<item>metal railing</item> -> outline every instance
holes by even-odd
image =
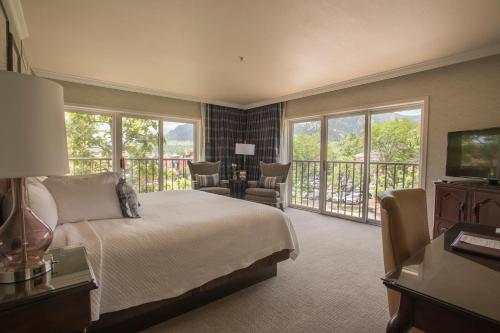
[[[112,171],[113,167],[111,158],[69,158],[69,166],[71,175],[84,175],[103,172],[108,171]]]
[[[420,177],[419,172],[419,163],[383,162],[371,162],[369,176],[370,183],[369,191],[370,195],[368,209],[368,218],[374,220],[380,221],[380,209],[378,199],[378,195],[388,189],[393,189],[414,188],[419,186],[419,181]]]
[[[326,182],[327,187],[326,196],[326,211],[346,215],[357,217],[362,217],[363,213],[364,183],[364,162],[346,161],[326,161],[326,171],[327,175]]]
[[[191,180],[189,170],[187,164],[188,158],[163,158],[163,169],[160,171],[160,158],[125,158],[125,174],[128,182],[139,192],[150,192],[162,190],[184,190],[191,189]],[[69,158],[70,168],[71,175],[82,175],[109,171],[113,171],[113,163],[111,158]],[[163,181],[159,182],[161,172],[163,175]]]
[[[320,179],[320,161],[312,160],[293,160],[292,163],[292,198],[291,202],[293,205],[315,209],[319,209]]]
[[[380,208],[377,199],[378,194],[388,189],[413,188],[419,185],[419,164],[412,163],[371,162],[368,174],[368,200],[365,200],[365,171],[366,163],[357,161],[325,161],[326,174],[325,211],[358,218],[363,218],[364,204],[368,205],[367,210],[368,214],[367,218],[371,220],[380,220]],[[292,160],[292,191],[291,204],[300,207],[315,209],[320,209],[320,161],[314,160]]]
[[[191,175],[188,166],[187,161],[192,159],[184,158],[164,158],[163,161],[164,167],[163,171],[164,177],[164,190],[187,190],[191,189]]]

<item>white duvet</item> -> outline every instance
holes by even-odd
[[[97,320],[100,314],[116,311],[146,303],[178,296],[209,281],[250,265],[256,261],[284,249],[290,249],[293,260],[298,254],[298,246],[294,230],[286,214],[273,207],[198,191],[169,191],[143,194],[139,196],[141,219],[122,219],[85,221],[57,226],[53,246],[80,244],[86,247],[99,287],[91,293],[92,320]]]

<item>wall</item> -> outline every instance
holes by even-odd
[[[426,187],[429,213],[431,217],[434,193],[432,181],[445,178],[445,171],[447,140],[447,132],[452,131],[500,126],[500,54],[490,57],[418,73],[406,76],[299,99],[287,102],[286,113],[286,118],[292,118],[333,113],[350,108],[429,96],[428,138],[427,161],[426,167],[427,173]]]
[[[201,119],[201,108],[200,103],[164,97],[131,92],[94,86],[64,81],[55,81],[64,86],[64,98],[66,104],[74,104],[99,107],[122,110],[129,110],[144,113],[152,113],[175,117],[195,119]]]

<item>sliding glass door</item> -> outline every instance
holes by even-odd
[[[365,138],[366,115],[362,114],[360,115],[346,116],[327,118],[327,143],[325,176],[326,180],[326,201],[325,212],[362,219],[364,215],[363,205],[365,201],[365,159],[366,155]]]
[[[292,162],[290,206],[318,211],[322,213],[365,222],[379,223],[380,217],[380,209],[377,198],[384,190],[419,187],[421,183],[422,129],[423,104],[414,104],[406,107],[375,109],[305,120],[294,121],[290,123],[290,138]]]
[[[421,135],[422,108],[412,108],[386,112],[371,113],[370,132],[370,158],[369,187],[370,199],[368,207],[368,219],[374,221],[380,221],[380,209],[377,199],[378,195],[388,189],[416,188],[421,186],[420,181]]]
[[[300,207],[315,210],[320,210],[320,177],[321,163],[320,159],[321,153],[321,119],[317,120],[313,120],[294,122],[291,130],[292,150],[291,187],[292,191],[291,200],[291,204]]]

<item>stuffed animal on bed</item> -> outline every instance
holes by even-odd
[[[132,187],[128,184],[126,182],[125,178],[121,177],[116,187],[116,191],[119,199],[120,205],[121,210],[124,217],[135,218],[140,218],[138,210],[140,204],[137,197],[136,193]]]

